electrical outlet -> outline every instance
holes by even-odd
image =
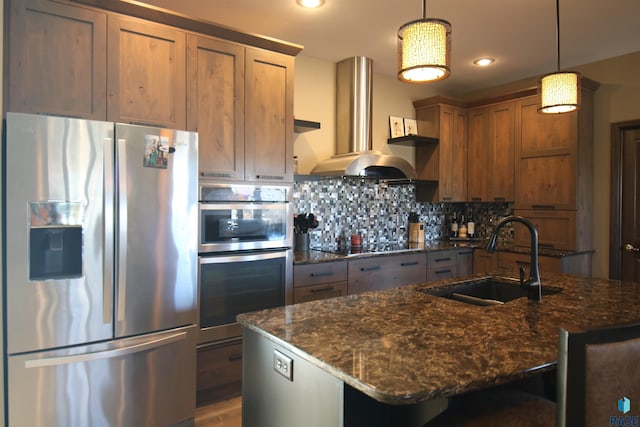
[[[274,349],[274,370],[286,378],[290,381],[293,381],[293,360],[289,357],[286,356],[278,350]]]

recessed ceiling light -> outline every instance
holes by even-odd
[[[317,8],[321,6],[325,3],[325,0],[296,0],[296,1],[301,7],[308,8]]]
[[[479,66],[484,67],[490,65],[495,62],[495,58],[485,57],[483,58],[479,58],[473,61],[474,64]]]

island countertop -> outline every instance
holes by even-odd
[[[408,404],[445,397],[509,382],[553,368],[556,362],[559,326],[572,326],[584,329],[640,321],[640,284],[557,274],[545,274],[542,284],[563,288],[561,293],[545,296],[540,303],[522,298],[497,306],[481,307],[426,294],[420,290],[462,280],[456,279],[412,285],[397,288],[299,304],[239,315],[238,320],[242,326],[258,333],[378,401],[389,404]]]

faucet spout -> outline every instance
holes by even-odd
[[[516,222],[523,224],[529,230],[531,237],[531,253],[529,277],[525,282],[521,274],[521,286],[527,290],[528,298],[531,300],[540,301],[542,292],[539,272],[538,251],[538,233],[536,228],[531,221],[523,217],[512,215],[504,218],[498,222],[485,247],[485,251],[492,253],[495,251],[498,234],[501,228],[505,226],[507,223]]]

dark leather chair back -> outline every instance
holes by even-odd
[[[584,331],[568,328],[560,328],[558,363],[557,402],[557,427],[582,427],[620,425],[625,425],[625,417],[640,417],[640,324],[632,324],[602,329]],[[611,417],[616,417],[614,425]]]

